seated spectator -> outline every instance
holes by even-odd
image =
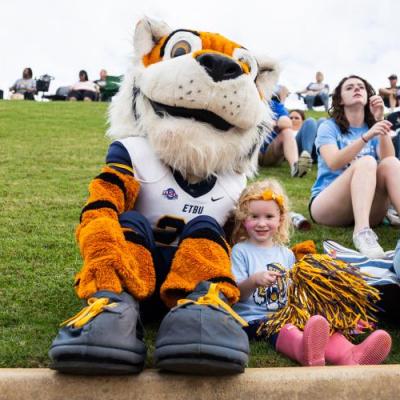
[[[304,94],[304,100],[307,106],[308,110],[312,110],[316,106],[323,105],[326,111],[328,111],[329,105],[329,86],[323,82],[324,78],[323,73],[318,71],[316,74],[316,82],[312,82],[302,91],[298,92],[298,94]]]
[[[287,98],[289,94],[289,91],[287,87],[283,85],[277,84],[274,89],[273,92],[272,96],[272,100],[279,102],[277,103],[281,103],[284,105]]]
[[[305,119],[305,115],[304,111],[298,109],[294,109],[289,113],[289,117],[291,120],[296,139],[299,155],[299,160],[304,158],[308,159],[312,158],[312,161],[317,162],[317,156],[315,146],[315,139],[317,134],[317,130],[321,123],[327,119],[325,118],[319,118],[317,122],[314,118],[309,118]],[[304,161],[300,162],[304,164]]]
[[[392,124],[384,119],[384,105],[381,97],[375,95],[375,91],[365,79],[353,75],[342,79],[334,91],[332,99],[332,107],[329,112],[331,118],[321,124],[318,130],[316,141],[318,157],[318,174],[311,191],[311,198],[309,206],[310,214],[315,223],[330,226],[346,226],[354,224],[353,237],[354,246],[361,253],[370,258],[379,258],[384,256],[384,252],[378,241],[377,234],[370,228],[382,222],[391,202],[398,213],[400,209],[400,162],[396,157],[390,134]]]
[[[386,107],[391,109],[391,112],[392,110],[400,105],[400,86],[397,85],[397,75],[393,74],[388,77],[390,85],[388,88],[383,88],[379,89],[379,93],[382,97],[384,102],[384,104]]]
[[[32,78],[33,74],[31,68],[28,67],[23,70],[22,78],[18,79],[14,84],[14,85],[9,88],[10,92],[12,93],[10,98],[13,100],[34,100],[34,96],[37,92],[36,87],[36,81]]]
[[[94,82],[99,88],[101,94],[102,89],[104,89],[106,85],[107,72],[105,69],[101,69],[99,74],[100,78],[100,79],[94,81]]]
[[[120,87],[121,81],[123,77],[121,76],[110,76],[104,68],[100,72],[100,80],[93,81],[98,85],[100,92],[100,100],[106,102],[111,101],[113,97],[118,91]]]
[[[79,100],[88,101],[96,101],[98,94],[98,90],[96,84],[88,79],[88,73],[84,70],[79,71],[79,81],[72,86],[70,91],[68,95],[68,100],[75,101]]]
[[[71,87],[69,86],[62,86],[58,88],[57,88],[55,96],[56,97],[55,100],[64,100],[68,99],[68,95],[69,95],[71,91]]]
[[[386,119],[392,124],[391,130],[391,134],[393,141],[393,142],[395,149],[395,153],[397,158],[400,158],[400,111],[398,111],[392,113],[388,115]]]
[[[260,150],[259,157],[259,166],[268,166],[280,164],[285,159],[287,160],[290,167],[290,172],[292,177],[303,177],[307,173],[311,166],[311,157],[306,160],[299,160],[298,150],[291,120],[290,120],[288,111],[280,100],[280,98],[282,87],[278,87],[270,102],[270,106],[275,116],[275,124],[274,131],[266,137],[263,145]],[[285,94],[285,87],[282,92]]]

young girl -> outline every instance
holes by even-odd
[[[319,127],[316,140],[316,147],[318,155],[318,176],[312,188],[309,208],[312,219],[319,224],[334,226],[346,226],[354,224],[353,239],[355,248],[364,255],[370,258],[379,258],[384,256],[384,252],[371,228],[381,222],[386,215],[390,202],[399,213],[400,211],[400,162],[395,156],[395,152],[390,134],[392,124],[384,119],[384,107],[382,98],[376,95],[371,85],[363,78],[353,75],[342,79],[334,91],[332,98],[332,107],[329,112],[331,119],[327,120]]]
[[[285,246],[289,240],[289,231],[290,223],[287,197],[279,183],[273,180],[263,180],[250,185],[242,192],[235,214],[235,224],[233,232],[233,240],[235,244],[232,249],[232,267],[241,293],[239,302],[234,306],[235,311],[248,322],[249,326],[245,329],[250,339],[255,338],[258,327],[284,306],[287,300],[287,280],[284,276],[296,261],[293,252]],[[276,350],[305,366],[325,365],[325,361],[338,365],[377,364],[382,362],[388,355],[391,345],[391,338],[387,333],[381,330],[376,331],[359,345],[353,345],[341,334],[337,332],[329,337],[329,323],[323,316],[315,315],[310,318],[306,324],[303,332],[291,324],[286,324],[279,333],[270,339]],[[282,267],[277,266],[278,262]]]

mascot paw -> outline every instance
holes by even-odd
[[[51,368],[63,373],[72,373],[94,375],[116,375],[142,372],[146,355],[146,348],[142,339],[143,333],[141,323],[139,319],[139,307],[137,302],[127,293],[118,294],[107,291],[100,291],[88,300],[88,306],[75,316],[65,322],[51,346],[49,355],[53,362]]]
[[[211,375],[233,374],[243,372],[249,356],[249,344],[247,335],[242,328],[246,323],[231,309],[223,295],[218,290],[216,285],[209,282],[201,282],[187,298],[179,301],[178,306],[172,309],[162,321],[156,342],[156,349],[154,355],[156,367],[165,370],[184,373]]]

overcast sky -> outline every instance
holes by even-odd
[[[132,37],[136,22],[144,15],[164,20],[174,29],[186,28],[220,33],[258,53],[263,52],[278,59],[282,67],[281,82],[294,92],[301,89],[314,79],[316,70],[324,72],[326,82],[333,88],[343,76],[353,73],[366,77],[375,88],[388,85],[387,77],[392,73],[400,74],[400,32],[398,22],[400,11],[400,0],[282,0],[274,1],[204,0],[200,1],[154,0],[1,0],[0,15],[0,87],[8,98],[8,89],[21,74],[24,67],[31,66],[35,77],[48,73],[57,79],[51,84],[50,92],[54,92],[57,87],[71,84],[78,80],[78,70],[87,69],[90,80],[98,79],[99,70],[104,67],[112,75],[123,75],[132,53]]]

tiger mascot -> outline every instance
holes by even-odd
[[[270,58],[257,59],[245,48],[218,34],[182,29],[172,31],[165,23],[145,18],[135,26],[133,63],[110,106],[108,135],[112,140],[102,172],[90,183],[88,200],[82,211],[76,235],[84,263],[74,282],[77,294],[87,305],[75,316],[66,321],[53,342],[49,352],[53,369],[66,373],[95,374],[115,374],[138,373],[143,369],[146,353],[140,316],[146,303],[158,296],[170,310],[161,322],[154,355],[155,366],[160,369],[187,373],[228,374],[242,372],[248,360],[249,344],[239,316],[229,307],[239,299],[239,291],[231,273],[230,248],[225,238],[223,228],[249,176],[256,172],[259,147],[272,124],[271,113],[266,100],[277,79],[279,69]],[[157,306],[153,306],[145,308],[145,314],[157,313]]]

